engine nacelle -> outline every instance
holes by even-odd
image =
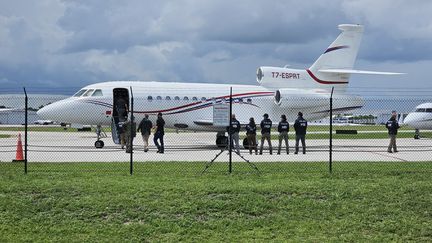
[[[287,81],[290,80],[299,80],[301,77],[301,72],[304,70],[293,69],[278,67],[259,67],[257,70],[257,82],[262,86],[275,88],[276,87],[286,87],[287,85]]]
[[[296,89],[280,89],[275,91],[274,100],[275,104],[283,108],[301,109],[315,107],[319,107],[328,105],[329,103],[330,93],[318,93],[314,91],[304,91]]]

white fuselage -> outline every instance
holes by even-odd
[[[157,113],[162,112],[167,127],[201,131],[222,131],[226,128],[213,126],[213,103],[228,102],[231,88],[233,100],[233,112],[242,124],[248,123],[250,117],[254,117],[257,124],[261,121],[264,113],[268,113],[276,126],[282,114],[286,115],[289,121],[294,121],[299,111],[303,112],[306,119],[311,120],[319,119],[329,115],[329,93],[322,90],[318,100],[315,93],[311,94],[305,93],[300,89],[291,89],[293,99],[287,101],[287,106],[278,106],[274,100],[274,91],[261,86],[193,83],[151,82],[129,81],[114,81],[94,84],[84,87],[83,90],[101,90],[95,95],[73,97],[53,103],[39,110],[38,115],[43,118],[61,122],[88,125],[111,125],[113,110],[113,89],[122,88],[129,90],[129,97],[133,97],[133,111],[137,122],[141,121],[145,114],[149,114],[151,120],[155,121]],[[363,105],[363,101],[360,97],[336,94],[333,106],[335,113],[338,113],[358,108]],[[288,90],[283,94],[289,96]]]
[[[432,129],[432,103],[424,103],[417,106],[414,112],[409,113],[403,122],[405,124],[416,129]]]

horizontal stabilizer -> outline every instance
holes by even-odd
[[[320,69],[319,72],[326,73],[332,73],[351,74],[363,74],[382,75],[398,75],[405,74],[405,73],[387,72],[368,71],[361,70],[343,69]]]

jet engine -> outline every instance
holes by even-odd
[[[306,91],[295,89],[280,89],[275,91],[274,96],[274,100],[275,104],[282,108],[302,109],[307,108],[315,107],[324,106],[329,104],[329,100],[330,94],[326,92],[327,93],[319,93],[315,91]]]

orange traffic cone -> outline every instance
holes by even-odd
[[[12,162],[23,162],[24,160],[23,155],[22,142],[21,138],[21,134],[19,132],[18,139],[16,153],[16,159],[12,160]]]

